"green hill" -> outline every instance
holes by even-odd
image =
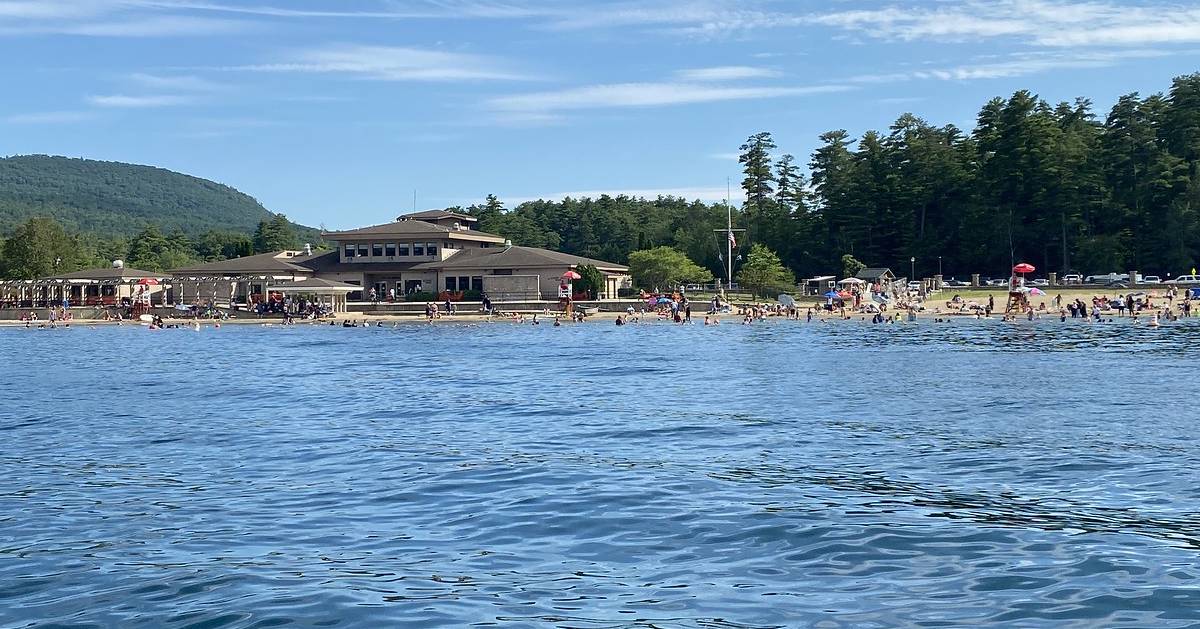
[[[149,224],[157,224],[165,234],[179,228],[192,237],[211,230],[252,233],[259,222],[273,216],[257,200],[229,186],[155,167],[42,155],[0,157],[0,234],[9,233],[16,226],[33,216],[52,217],[69,230],[103,237],[132,236]],[[318,231],[312,228],[295,226],[302,241],[319,241]]]

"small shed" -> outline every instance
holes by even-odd
[[[889,268],[864,268],[854,277],[871,284],[888,284],[895,281],[896,277]]]
[[[820,296],[831,290],[836,290],[836,276],[819,276],[805,280],[803,288],[805,295],[812,296]]]

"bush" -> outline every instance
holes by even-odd
[[[409,302],[429,302],[440,301],[437,294],[430,292],[424,291],[422,292],[416,292],[405,295],[404,301]]]

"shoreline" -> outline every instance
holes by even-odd
[[[255,325],[277,327],[310,326],[343,327],[343,321],[355,322],[357,327],[379,327],[383,325],[445,325],[459,323],[532,324],[533,313],[526,314],[519,318],[505,316],[499,317],[472,313],[468,314],[444,315],[429,321],[424,315],[374,315],[342,316],[317,320],[296,319],[292,324],[284,324],[281,317],[213,319],[169,318],[163,321],[168,325],[188,329],[198,323],[202,327]],[[930,310],[917,312],[914,321],[907,320],[908,312],[887,312],[884,322],[872,323],[872,313],[854,313],[844,317],[840,313],[821,310],[813,313],[812,323],[847,322],[866,323],[874,325],[891,325],[921,322],[948,323],[952,320],[969,320],[1020,323],[1048,320],[1057,322],[1106,323],[1126,320],[1134,323],[1149,322],[1157,310],[1135,316],[1105,311],[1101,319],[1083,317],[1060,319],[1059,314],[1046,311],[1029,320],[1028,315],[1019,315],[1006,319],[1002,313],[985,316],[964,312],[938,312]],[[64,328],[79,326],[93,327],[126,326],[147,327],[149,323],[134,319],[118,321],[96,319],[74,319],[66,323],[57,321],[53,327]],[[0,320],[0,328],[51,328],[48,318],[34,321]],[[639,321],[629,321],[628,325],[657,324],[684,325],[674,323],[669,317],[646,312]],[[601,312],[587,316],[587,322],[612,323],[626,312]],[[741,325],[745,316],[735,313],[725,313],[715,317],[723,325]],[[806,311],[801,311],[800,318],[791,318],[784,315],[770,315],[754,322],[790,321],[807,322]],[[553,326],[555,314],[537,313],[538,324]],[[691,325],[704,325],[704,318],[713,316],[693,313]],[[1190,317],[1178,316],[1179,320],[1200,319],[1200,308]],[[1160,326],[1172,323],[1171,319],[1159,318]],[[561,318],[562,325],[577,324],[569,319]],[[886,317],[895,317],[891,322]]]

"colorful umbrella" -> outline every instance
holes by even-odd
[[[826,293],[823,295],[827,298],[833,299],[838,298],[840,297],[839,293],[835,291],[830,291]]]
[[[1031,291],[1031,295],[1038,296],[1045,295],[1044,291],[1038,288],[1032,288]]]
[[[562,275],[562,278],[566,279],[575,280],[581,279],[582,276],[578,273],[572,270],[569,270]]]
[[[1013,272],[1022,274],[1031,273],[1037,269],[1033,265],[1026,263],[1020,263],[1013,267]]]
[[[160,282],[156,279],[152,278],[143,278],[137,281],[137,285],[159,285]]]

